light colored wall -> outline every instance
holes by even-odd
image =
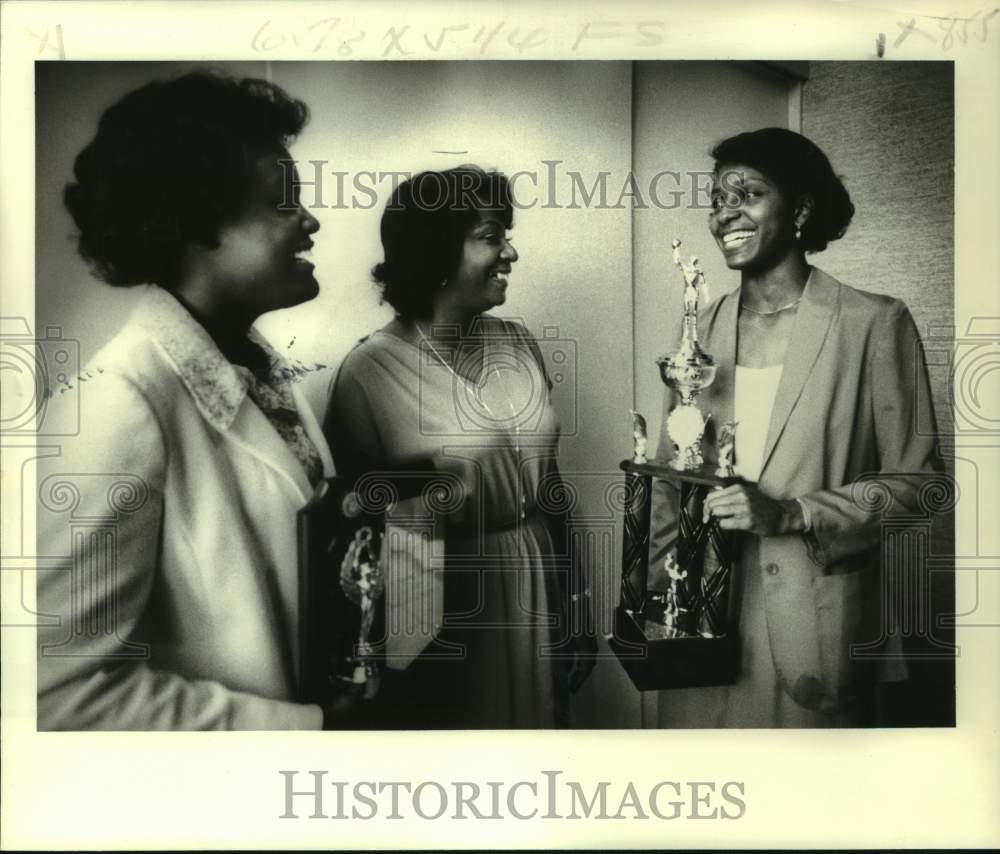
[[[303,180],[313,178],[307,160],[328,160],[327,174],[346,171],[345,190],[359,172],[409,172],[473,163],[510,174],[523,170],[541,172],[537,194],[527,177],[516,181],[520,203],[536,206],[515,212],[513,240],[520,256],[510,279],[508,300],[498,313],[523,319],[540,339],[547,325],[575,342],[580,358],[575,388],[562,388],[563,423],[571,423],[572,391],[588,416],[577,436],[567,436],[563,446],[566,467],[582,467],[600,444],[613,405],[600,390],[606,379],[627,373],[628,358],[617,343],[630,330],[630,304],[622,302],[612,283],[627,291],[629,276],[630,219],[627,210],[571,210],[548,206],[548,170],[542,160],[564,160],[557,169],[556,194],[564,195],[563,169],[576,169],[587,175],[604,170],[622,171],[629,159],[629,69],[627,63],[499,62],[361,63],[274,64],[272,79],[309,104],[314,116],[294,151]],[[333,180],[324,183],[324,209],[313,209],[321,224],[313,255],[323,292],[313,302],[264,320],[263,327],[297,332],[296,349],[335,364],[358,338],[392,317],[388,306],[380,307],[369,269],[381,259],[379,220],[393,182],[387,177],[377,184],[378,201],[359,191],[336,207],[338,194],[325,192]],[[376,182],[370,176],[359,178],[367,186]]]

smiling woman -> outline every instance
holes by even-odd
[[[503,304],[517,254],[509,238],[513,209],[507,178],[473,166],[441,172],[425,172],[398,186],[385,210],[380,227],[385,259],[372,271],[398,316],[355,347],[338,371],[325,424],[341,474],[383,472],[428,459],[463,487],[443,517],[444,566],[442,627],[408,666],[387,671],[380,697],[369,708],[371,725],[398,728],[538,728],[570,725],[569,696],[591,672],[595,646],[589,600],[578,566],[566,563],[565,522],[551,498],[562,488],[556,461],[559,428],[549,396],[550,387],[537,343],[523,326],[485,313]],[[389,581],[387,599],[400,593]],[[413,587],[411,577],[399,586]]]
[[[451,281],[451,301],[456,309],[475,314],[500,306],[505,302],[508,283],[506,276],[512,272],[511,265],[518,260],[518,254],[507,237],[503,211],[477,211],[477,222],[468,233],[462,247],[462,255]]]
[[[290,155],[283,147],[262,153],[251,165],[243,209],[220,227],[217,246],[211,248],[195,246],[188,248],[175,289],[188,304],[204,305],[203,314],[226,318],[227,324],[248,326],[261,314],[278,309],[292,307],[315,297],[319,291],[311,262],[301,256],[314,246],[310,235],[319,229],[318,221],[299,204],[296,171],[280,169],[281,161],[290,161]]]
[[[39,553],[54,554],[78,519],[114,518],[109,538],[75,536],[72,553],[38,576],[39,608],[61,620],[39,630],[38,729],[311,729],[351,710],[295,703],[294,663],[299,656],[295,515],[333,464],[324,438],[282,358],[251,326],[261,314],[311,300],[319,290],[310,263],[302,258],[320,225],[293,195],[296,179],[282,168],[289,144],[307,122],[307,107],[266,81],[196,73],[143,86],[104,111],[95,139],[79,154],[64,200],[79,230],[78,249],[107,284],[143,288],[134,316],[90,362],[78,435],[64,441],[61,455],[40,466]]]
[[[821,150],[807,138],[786,129],[768,128],[725,139],[712,152],[716,162],[709,227],[729,268],[740,271],[741,287],[698,312],[699,337],[719,365],[715,383],[701,394],[704,407],[714,415],[705,431],[705,464],[716,466],[715,425],[735,421],[735,469],[742,482],[711,492],[704,501],[704,519],[736,534],[739,551],[741,669],[736,685],[664,692],[658,707],[661,727],[826,727],[873,723],[873,683],[904,678],[906,669],[894,647],[866,657],[853,655],[852,646],[883,637],[885,612],[880,598],[882,510],[917,515],[926,478],[944,469],[935,444],[934,416],[919,335],[907,308],[900,300],[846,286],[807,262],[805,254],[820,251],[844,234],[855,211],[847,191]],[[665,493],[655,530],[668,531],[676,514],[676,495]],[[858,485],[868,479],[886,502],[867,501]],[[652,550],[654,565],[673,544],[657,543]],[[668,460],[675,451],[664,441],[657,457]]]

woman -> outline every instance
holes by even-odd
[[[855,209],[825,155],[809,139],[788,130],[769,128],[726,139],[713,149],[715,169],[709,227],[729,267],[740,272],[740,287],[700,311],[698,337],[720,366],[715,383],[698,398],[701,409],[712,414],[704,439],[706,462],[715,464],[715,425],[736,421],[735,470],[744,482],[711,492],[704,503],[704,515],[740,538],[741,632],[741,673],[735,686],[661,693],[660,726],[808,727],[854,725],[865,721],[873,678],[903,678],[898,659],[883,657],[888,666],[875,668],[875,657],[852,654],[851,645],[878,642],[885,628],[880,619],[880,542],[883,513],[918,512],[922,478],[943,468],[934,445],[934,416],[918,333],[906,306],[898,299],[858,290],[841,283],[807,262],[805,254],[818,252],[845,233]],[[672,457],[671,448],[661,448],[660,458]]]
[[[512,202],[507,178],[472,167],[422,173],[397,187],[380,221],[385,260],[372,271],[397,316],[355,347],[339,369],[325,425],[341,474],[386,471],[428,459],[458,487],[446,512],[442,628],[414,662],[400,672],[390,657],[379,704],[388,714],[385,725],[403,728],[473,728],[548,727],[568,724],[568,693],[578,687],[593,666],[594,640],[590,628],[588,596],[575,566],[559,568],[565,520],[545,511],[541,494],[558,488],[556,457],[558,428],[538,345],[524,328],[485,313],[505,303],[509,276],[518,256],[507,234],[512,224]],[[579,628],[569,631],[564,614]]]
[[[282,168],[289,143],[307,122],[307,107],[272,84],[198,72],[168,82],[153,82],[127,95],[102,115],[96,137],[78,157],[64,200],[79,230],[79,251],[106,283],[144,288],[135,312],[123,329],[91,360],[81,392],[81,430],[40,473],[39,553],[58,554],[72,534],[72,552],[39,578],[39,611],[60,616],[60,626],[39,629],[38,729],[317,729],[325,722],[323,708],[294,702],[297,649],[296,513],[333,463],[318,424],[289,378],[294,373],[251,325],[261,314],[309,301],[319,292],[312,265],[304,258],[320,225],[298,201],[294,171]]]

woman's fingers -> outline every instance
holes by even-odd
[[[712,514],[712,509],[719,496],[724,490],[720,487],[716,487],[707,494],[703,502],[703,514],[702,521],[707,522]]]
[[[719,519],[718,524],[720,529],[727,530],[738,530],[751,531],[750,520],[744,516],[733,516]]]
[[[735,497],[728,500],[718,501],[713,503],[709,511],[711,515],[718,517],[730,516],[746,508],[749,504],[744,497]]]
[[[721,518],[732,516],[748,506],[749,501],[746,487],[741,485],[733,485],[725,488],[717,488],[706,496],[703,507],[703,521],[707,522],[710,516]]]
[[[714,491],[707,496],[704,504],[703,521],[707,522],[711,516],[718,520],[719,527],[726,530],[740,530],[764,536],[771,536],[781,533],[784,529],[785,512],[781,503],[762,494],[755,487],[740,484]]]
[[[708,521],[709,517],[715,517],[718,521],[719,527],[724,530],[737,530],[763,534],[768,533],[766,524],[760,519],[761,501],[762,496],[752,487],[741,484],[735,484],[729,487],[711,492],[706,498],[704,508],[704,521]]]

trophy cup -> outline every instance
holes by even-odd
[[[620,465],[626,477],[620,602],[616,612],[610,645],[639,691],[728,684],[734,682],[738,666],[738,597],[734,595],[732,580],[735,564],[734,541],[713,518],[703,521],[703,503],[709,491],[738,481],[734,470],[735,422],[728,422],[720,428],[717,466],[704,463],[702,440],[707,419],[695,403],[699,392],[713,383],[718,370],[714,360],[698,345],[697,312],[700,297],[707,300],[707,288],[696,258],[681,262],[679,240],[673,240],[673,260],[684,276],[683,338],[677,353],[656,360],[662,380],[680,396],[664,425],[677,454],[668,463],[646,460],[645,421],[633,410],[633,457]],[[676,505],[677,535],[665,559],[657,589],[648,588],[651,510],[655,478],[664,500]],[[671,488],[661,489],[665,480]]]
[[[707,301],[707,288],[703,274],[697,265],[697,258],[693,256],[687,264],[682,261],[680,255],[681,240],[672,241],[674,263],[681,269],[685,283],[684,298],[683,335],[679,350],[673,356],[663,356],[657,359],[662,381],[680,394],[680,401],[666,420],[666,431],[678,451],[670,466],[679,471],[697,470],[704,462],[701,450],[701,441],[706,421],[696,403],[696,399],[701,390],[710,386],[715,379],[717,368],[713,359],[700,348],[697,332],[697,314],[699,298],[699,286],[704,292]]]

